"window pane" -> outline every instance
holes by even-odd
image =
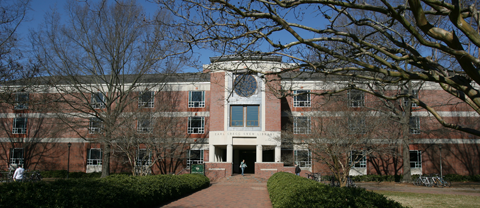
[[[203,101],[203,95],[202,91],[192,91],[191,94],[191,101]]]
[[[202,127],[202,118],[200,117],[191,117],[190,122],[190,127],[198,128]]]
[[[247,126],[250,127],[254,127],[259,126],[258,123],[259,113],[258,115],[259,107],[257,106],[247,106]]]
[[[296,96],[296,100],[299,101],[309,101],[308,96],[309,98],[309,94],[302,94],[304,95],[300,95]],[[295,94],[308,93],[308,91],[304,90],[300,90],[295,92],[297,93]]]
[[[243,106],[231,106],[231,126],[237,127],[235,126],[243,127]]]
[[[88,159],[101,159],[101,150],[99,149],[91,149],[90,152],[90,158]]]

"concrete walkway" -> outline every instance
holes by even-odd
[[[213,183],[211,186],[195,193],[172,202],[161,207],[172,208],[180,207],[184,208],[193,207],[246,207],[257,208],[255,207],[267,208],[272,207],[268,193],[265,179],[257,178],[252,175],[245,174],[245,176],[237,175],[232,176]]]

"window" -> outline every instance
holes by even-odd
[[[189,168],[193,164],[203,164],[204,162],[204,150],[190,150],[188,151],[187,168]]]
[[[190,91],[189,94],[189,100],[188,107],[191,108],[204,108],[205,106],[205,92],[203,91]]]
[[[102,156],[101,149],[89,149],[87,155],[87,165],[102,165]]]
[[[104,108],[105,106],[105,98],[103,94],[104,93],[98,92],[96,93],[92,93],[91,96],[91,104],[92,108],[99,109]]]
[[[259,125],[259,106],[254,105],[248,106],[234,106],[232,105],[230,109],[230,126],[233,127],[258,127]]]
[[[310,117],[294,117],[294,134],[309,134],[311,133],[310,122]]]
[[[362,91],[356,90],[350,90],[348,93],[348,103],[349,107],[355,107],[353,108],[363,107],[364,105],[364,94]]]
[[[366,133],[365,120],[364,118],[349,118],[348,122],[349,128],[349,133],[352,134],[364,134]]]
[[[27,118],[22,114],[16,114],[14,119],[13,124],[12,134],[26,134],[27,126]]]
[[[151,160],[151,152],[146,150],[147,149],[139,149],[137,154],[136,163],[137,167],[139,165],[150,165],[152,161]]]
[[[289,149],[283,148],[281,150],[281,163],[282,161],[284,164],[284,166],[294,166],[294,153],[293,149]],[[280,162],[280,161],[276,161],[276,162]]]
[[[236,75],[233,85],[234,84],[233,88],[235,93],[240,96],[243,97],[249,97],[256,93],[257,88],[257,84],[256,80],[254,76],[249,74],[237,74],[239,75]]]
[[[366,157],[364,154],[366,153],[363,151],[351,151],[350,154],[350,166],[356,168],[366,168],[366,164],[367,162]]]
[[[422,168],[422,162],[421,155],[421,151],[415,150],[411,150],[410,153],[410,164],[411,168]]]
[[[154,92],[152,91],[147,91],[142,93],[141,93],[139,97],[139,107],[148,108],[153,108],[154,106]]]
[[[204,131],[205,122],[205,118],[203,117],[189,117],[188,120],[188,134],[203,134],[205,130]]]
[[[410,134],[420,134],[420,121],[419,117],[415,116],[411,116],[409,121],[410,131],[409,129]]]
[[[24,149],[22,148],[13,148],[11,149],[10,160],[10,164],[13,164],[20,165],[24,163]]]
[[[152,120],[149,118],[145,118],[137,121],[137,131],[140,133],[148,133],[152,132],[153,129],[152,124]]]
[[[17,110],[21,110],[28,109],[28,105],[29,95],[28,93],[16,93],[15,96],[15,104],[14,109]]]
[[[90,118],[89,131],[90,134],[101,133],[103,127],[103,123],[100,119],[96,118]]]
[[[308,150],[295,150],[295,164],[299,165],[301,167],[311,167],[312,163],[311,158],[311,152]]]
[[[298,91],[294,91],[295,96],[294,97],[294,107],[309,107],[311,106],[310,95],[310,91],[308,90],[296,90]],[[303,94],[304,93],[306,94]]]
[[[412,90],[411,93],[412,97],[416,99],[418,99],[418,90]],[[407,106],[408,104],[408,102],[409,98],[404,98],[404,106]],[[418,107],[418,105],[416,103],[412,102],[411,101],[411,106],[414,107]],[[404,92],[406,93],[409,91]]]

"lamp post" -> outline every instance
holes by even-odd
[[[68,148],[68,155],[67,170],[67,180],[69,177],[69,169],[70,155],[70,151],[71,143],[70,142],[67,144]]]
[[[440,172],[441,178],[443,178],[442,169],[442,145],[439,145],[440,155]]]

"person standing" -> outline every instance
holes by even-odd
[[[300,168],[297,163],[295,166],[295,174],[298,176],[300,176],[301,169]]]
[[[24,170],[23,165],[24,164],[20,165],[19,166],[15,171],[13,176],[13,180],[16,181],[21,182],[23,180]]]
[[[242,176],[244,176],[244,170],[247,166],[245,162],[245,160],[243,160],[240,165],[241,170],[242,172]]]

